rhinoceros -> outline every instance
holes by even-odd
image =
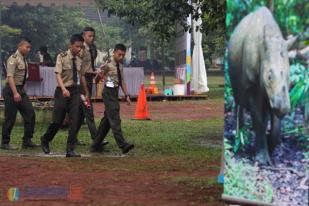
[[[237,122],[240,128],[244,126],[244,110],[249,111],[252,121],[252,127],[255,134],[255,159],[262,164],[272,164],[270,156],[274,149],[280,142],[280,121],[290,110],[289,85],[289,68],[288,47],[292,45],[296,39],[292,38],[288,41],[283,38],[281,31],[272,14],[266,7],[262,7],[244,17],[236,27],[231,36],[228,46],[228,56],[229,72],[233,94],[237,110]],[[270,118],[271,124],[270,136],[266,136],[267,125]]]

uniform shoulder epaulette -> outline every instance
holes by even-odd
[[[82,50],[76,55],[82,59],[84,58],[85,54],[85,50],[84,49],[80,49]]]
[[[17,54],[14,54],[10,57],[14,58],[17,58]]]
[[[60,56],[63,57],[67,56],[67,52],[62,52],[61,51]]]

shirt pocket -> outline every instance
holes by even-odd
[[[25,64],[22,60],[18,60],[17,63],[17,69],[20,70],[25,70],[26,66],[25,68]]]
[[[71,64],[73,64],[72,61],[66,59],[66,61],[65,59],[62,65],[62,70],[72,70],[73,65]]]

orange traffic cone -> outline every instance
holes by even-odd
[[[151,86],[155,86],[156,84],[154,73],[155,72],[151,72],[150,80],[150,84]]]
[[[156,86],[156,82],[154,72],[151,72],[150,81],[150,88],[149,86],[150,93],[154,94],[158,94],[158,88]]]
[[[143,84],[142,83],[140,90],[137,102],[136,109],[134,117],[135,120],[150,120],[149,115],[148,107],[147,102],[145,89]]]

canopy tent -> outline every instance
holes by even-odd
[[[202,47],[202,34],[200,30],[201,28],[202,23],[202,19],[200,18],[196,20],[193,19],[192,23],[193,27],[193,39],[194,45],[192,59],[192,72],[191,87],[191,91],[196,94],[199,94],[204,93],[209,91],[209,89],[207,85],[207,77],[205,64]],[[199,9],[200,14],[201,13],[201,9]]]

